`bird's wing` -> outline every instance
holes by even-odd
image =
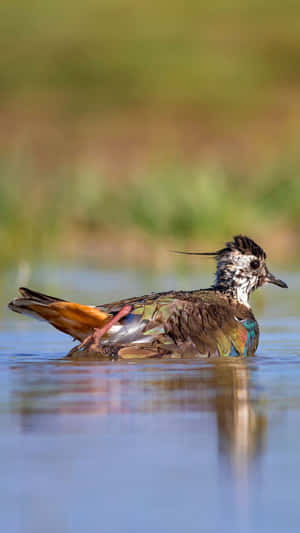
[[[209,357],[216,357],[234,355],[246,355],[254,349],[258,334],[257,324],[253,316],[249,316],[247,320],[241,320],[235,315],[236,308],[228,304],[210,301],[202,301],[202,299],[191,301],[182,301],[176,302],[165,322],[164,326],[166,334],[181,348],[183,355],[188,354],[191,347],[201,355]],[[253,342],[249,345],[249,329],[254,335]]]
[[[119,326],[112,328],[101,341],[100,350],[106,353],[123,358],[140,358],[167,355],[174,357],[192,357],[197,356],[216,357],[232,355],[245,355],[255,350],[258,332],[255,317],[237,317],[235,313],[236,309],[223,298],[219,298],[214,294],[208,294],[204,292],[190,297],[190,293],[186,293],[185,298],[183,293],[168,293],[127,300],[100,307],[109,313],[116,312],[126,304],[132,305],[132,310],[128,316],[122,319]],[[253,343],[249,344],[249,330],[253,331]]]

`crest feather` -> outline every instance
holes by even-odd
[[[227,242],[226,247],[218,251],[217,254],[219,256],[227,252],[234,251],[238,251],[242,254],[249,255],[253,255],[261,259],[266,259],[266,254],[264,250],[257,244],[253,240],[246,236],[240,235],[236,235],[238,236],[234,236],[233,241]]]
[[[178,254],[189,255],[208,256],[215,257],[219,257],[226,253],[234,251],[238,251],[242,254],[249,255],[253,255],[261,259],[266,259],[266,254],[264,250],[257,244],[253,240],[246,236],[238,235],[234,236],[232,241],[226,243],[225,247],[215,252],[202,252],[190,251],[192,252],[184,251],[173,250],[171,251]]]

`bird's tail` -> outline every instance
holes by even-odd
[[[27,288],[21,287],[19,290],[21,297],[14,298],[7,306],[12,310],[19,313],[31,316],[38,319],[47,321],[57,329],[81,341],[94,331],[95,328],[101,328],[113,318],[108,314],[96,307],[70,302],[40,293]]]

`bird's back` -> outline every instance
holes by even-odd
[[[211,289],[188,291],[172,291],[141,296],[99,306],[100,309],[112,315],[119,312],[125,304],[131,306],[131,312],[109,331],[102,340],[99,348],[104,356],[127,358],[137,358],[161,356],[182,357],[211,357],[247,355],[255,352],[258,342],[259,331],[257,323],[250,308],[239,303],[218,291]]]

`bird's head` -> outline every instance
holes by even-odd
[[[283,288],[287,288],[287,284],[273,275],[269,270],[266,263],[266,254],[262,248],[247,236],[237,235],[231,241],[226,243],[225,247],[215,252],[187,252],[188,254],[197,255],[205,255],[214,256],[217,261],[216,279],[214,287],[215,289],[225,293],[234,298],[244,305],[248,306],[248,300],[251,293],[256,289],[267,283],[273,284]]]
[[[243,304],[248,305],[248,299],[251,292],[267,283],[273,284],[283,288],[287,288],[287,284],[273,275],[269,270],[266,263],[266,254],[264,250],[251,239],[248,237],[239,235],[234,237],[232,241],[226,243],[226,246],[215,254],[217,260],[216,287],[225,292],[232,292],[233,297],[235,297]]]

